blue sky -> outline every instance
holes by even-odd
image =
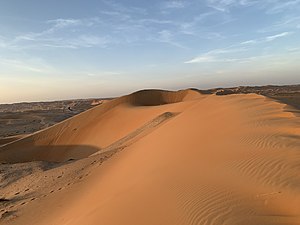
[[[0,4],[0,103],[10,102],[78,98],[118,96],[143,88],[156,88],[175,89],[192,87],[203,88],[222,86],[277,84],[287,84],[300,83],[299,65],[300,53],[300,0],[192,0],[188,1],[178,0],[163,1],[129,0],[51,0],[46,1],[34,0],[3,0]]]

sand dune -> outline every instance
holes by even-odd
[[[300,118],[289,111],[285,105],[256,94],[214,95],[206,95],[194,90],[188,90],[175,92],[156,90],[148,90],[111,100],[53,126],[0,147],[1,176],[0,207],[0,224],[31,225],[90,225],[103,224],[107,225],[128,224],[146,225],[163,224],[181,225],[208,224],[260,224],[300,224]]]
[[[15,141],[25,137],[27,135],[14,135],[16,136],[12,136],[0,138],[0,147],[1,145],[5,145],[7,144]]]

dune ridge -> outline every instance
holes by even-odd
[[[0,147],[0,162],[5,163],[1,166],[3,173],[0,182],[2,189],[0,198],[8,200],[0,204],[1,217],[0,224],[25,224],[53,225],[70,224],[74,225],[117,224],[212,224],[300,224],[300,166],[300,119],[294,113],[287,111],[286,105],[257,94],[240,94],[226,95],[202,94],[196,90],[185,90],[176,92],[157,90],[145,90],[109,101],[54,126],[9,144]]]
[[[78,136],[82,136],[83,131],[78,134],[79,129],[85,130],[85,127],[94,126],[94,123],[101,123],[102,117],[104,117],[107,112],[116,108],[120,105],[127,105],[127,107],[136,106],[151,106],[169,104],[183,101],[186,96],[188,100],[193,92],[188,90],[176,92],[156,90],[144,90],[122,97],[116,99],[82,113],[55,125],[48,129],[43,130],[26,137],[21,140],[10,143],[4,146],[0,150],[0,160],[2,161],[11,163],[41,160],[44,161],[53,161],[53,159],[47,158],[51,150],[51,146],[61,145],[62,159],[60,160],[57,156],[55,161],[60,161],[67,160],[68,157],[72,158],[82,158],[86,157],[85,150],[79,149],[75,152],[83,152],[83,155],[77,154],[77,157],[76,157],[70,152],[75,148],[69,148],[63,149],[63,146],[81,144],[82,140],[80,140],[81,142],[76,141]],[[89,132],[88,139],[96,135]],[[19,154],[21,148],[25,150],[24,154]],[[43,149],[43,153],[38,148],[38,146],[43,146]],[[99,141],[94,141],[96,146],[99,146]],[[134,130],[139,127],[134,126]],[[16,157],[16,152],[18,152],[18,157]],[[59,154],[55,152],[55,157]],[[47,151],[46,155],[42,154]],[[49,146],[48,150],[45,146]],[[142,121],[147,123],[147,120]],[[152,117],[146,117],[150,119]],[[91,144],[87,144],[88,147]]]

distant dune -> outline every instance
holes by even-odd
[[[9,143],[5,143],[0,149],[0,216],[0,224],[23,225],[136,225],[193,225],[250,224],[261,225],[300,224],[300,118],[287,105],[258,94],[242,94],[222,95],[219,90],[205,93],[197,90],[185,90],[176,92],[157,90],[145,90],[108,101],[50,127]]]

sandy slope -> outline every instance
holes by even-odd
[[[15,141],[25,137],[26,135],[21,134],[23,135],[18,135],[6,137],[0,138],[0,146],[5,145],[7,144]]]
[[[0,224],[41,225],[58,225],[135,224],[139,225],[170,224],[174,225],[193,224],[257,224],[261,225],[276,224],[300,224],[300,120],[293,114],[286,111],[284,105],[255,94],[218,96],[214,95],[202,95],[195,91],[166,92],[152,90],[139,92],[107,102],[50,128],[0,148],[0,161],[7,163],[1,165],[1,189],[0,212],[2,216]]]

